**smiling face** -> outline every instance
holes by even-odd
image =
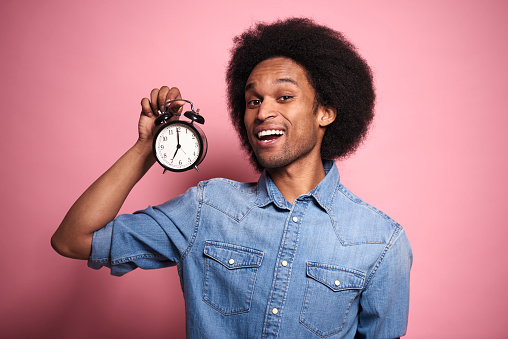
[[[291,59],[280,57],[264,60],[255,67],[248,78],[245,93],[246,107],[244,121],[250,144],[260,164],[265,168],[269,169],[282,168],[292,164],[300,164],[304,166],[321,160],[320,151],[321,141],[324,134],[325,126],[332,122],[335,116],[334,112],[318,105],[315,99],[315,92],[307,77],[305,69]]]

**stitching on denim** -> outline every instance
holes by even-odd
[[[145,253],[141,253],[143,254],[138,254],[125,257],[119,258],[112,260],[109,258],[99,259],[101,260],[96,262],[103,262],[101,263],[107,262],[109,261],[111,265],[116,265],[131,261],[134,261],[139,259],[156,258],[161,258],[163,257],[169,260],[170,259],[161,254]],[[157,221],[154,217],[146,213],[140,212],[135,212],[135,214],[142,214],[152,219],[162,230],[165,234],[169,237],[164,229]],[[168,216],[163,213],[166,217]],[[161,210],[156,210],[159,211]]]
[[[282,250],[285,246],[290,218],[294,211],[295,204],[293,204],[289,210],[285,225],[283,234],[277,255],[276,260],[276,272],[272,281],[271,290],[267,303],[267,308],[265,314],[265,319],[263,323],[262,334],[262,338],[266,338],[266,330],[267,324],[269,317],[270,306],[273,300],[273,294],[275,285],[280,268],[280,262]],[[291,259],[293,259],[296,251],[298,247],[300,231],[300,227],[303,223],[304,217],[305,219],[307,209],[311,201],[304,201],[305,204],[302,210],[302,216],[298,222],[298,229],[296,237],[295,244],[292,254]],[[280,324],[282,320],[282,314],[287,298],[288,288],[286,287],[283,298],[282,298],[279,315],[277,322],[277,328],[280,328]],[[286,286],[289,282],[292,272],[292,265],[290,265],[286,281]]]
[[[293,249],[291,257],[292,259],[295,257],[299,242],[300,238],[301,225],[303,225],[307,210],[310,204],[310,201],[306,201],[304,207],[302,211],[302,216],[298,222],[299,223],[295,243],[294,249]],[[286,287],[282,301],[280,312],[281,314],[278,319],[278,328],[280,328],[280,323],[282,319],[282,313],[287,299],[288,291],[288,287]],[[288,275],[286,281],[286,286],[288,286],[292,273],[293,264],[292,266],[293,259],[291,262],[290,268],[288,271]],[[288,216],[291,216],[293,212],[293,209],[290,211]],[[280,268],[279,264],[278,266],[277,265],[278,269]]]
[[[353,202],[359,205],[361,205],[368,208],[373,211],[387,220],[388,220],[394,224],[394,225],[398,225],[398,223],[391,218],[386,214],[375,207],[367,203],[358,197],[356,196],[351,192],[344,186],[341,184],[339,184],[340,192],[346,197]]]
[[[206,240],[205,243],[210,245],[229,249],[233,249],[242,251],[259,255],[262,257],[264,256],[264,252],[259,250],[243,246],[216,241],[210,240]]]
[[[274,274],[270,288],[270,293],[267,302],[267,307],[265,311],[265,315],[263,323],[262,332],[262,338],[266,338],[267,323],[268,323],[270,308],[273,298],[273,293],[275,289],[275,285],[277,280],[276,278],[276,274]],[[276,269],[278,273],[279,267],[278,263],[280,259],[281,251],[283,247],[287,233],[290,217],[293,211],[294,205],[293,205],[287,216],[286,221],[284,225],[284,229],[280,244],[277,252],[276,263],[277,261]]]
[[[257,256],[259,259],[259,263],[252,264],[239,266],[236,266],[232,268],[222,262],[222,260],[216,256],[209,253],[204,253],[204,255],[213,260],[217,262],[229,270],[235,269],[250,268],[258,268],[261,264],[265,253],[259,250],[231,244],[209,240],[205,241],[205,250],[207,246],[214,247],[220,247],[229,250],[239,251]]]
[[[159,254],[151,254],[148,253],[144,254],[139,254],[131,256],[121,258],[113,260],[111,260],[111,265],[118,265],[127,262],[134,261],[139,259],[156,258],[164,257],[163,255]]]
[[[100,259],[89,259],[90,262],[97,263],[105,263],[110,262],[110,259],[108,258],[104,258]]]
[[[342,246],[347,246],[341,238],[339,234],[336,226],[335,221],[333,217],[330,213],[327,212],[328,215],[331,221],[332,225],[332,226],[337,237]]]
[[[200,201],[200,202],[209,206],[221,212],[237,222],[239,222],[243,220],[251,211],[253,208],[258,207],[263,207],[255,205],[251,206],[243,216],[239,219],[233,216],[222,209],[208,202],[204,201]]]
[[[210,258],[204,259],[205,268],[204,273],[205,271],[203,287],[202,301],[204,302],[219,312],[224,315],[232,315],[244,313],[249,312],[251,307],[254,288],[259,266],[257,267],[243,267],[246,268],[250,268],[254,270],[254,276],[252,280],[252,283],[250,287],[250,294],[249,298],[248,307],[244,310],[231,312],[227,312],[218,308],[212,304],[205,299],[205,294],[207,283],[207,275],[210,259]],[[261,258],[264,254],[262,251]],[[260,264],[261,266],[261,261]]]
[[[313,194],[313,196],[318,202],[322,208],[324,208],[327,213],[332,213],[333,209],[333,203],[338,192],[340,183],[338,181],[336,185],[330,200],[329,198],[329,203],[327,204],[322,201],[321,200],[316,191],[316,194]]]
[[[329,269],[351,273],[361,277],[364,278],[366,277],[366,273],[361,271],[341,266],[334,265],[330,264],[323,264],[315,262],[307,262],[307,266],[311,266],[313,267]]]
[[[400,225],[395,221],[387,215],[378,209],[362,200],[354,195],[346,188],[342,184],[338,183],[336,193],[340,192],[347,198],[351,201],[357,204],[368,208],[388,221],[395,227],[395,232]],[[349,243],[345,243],[340,236],[336,226],[335,220],[329,212],[330,219],[331,217],[333,227],[336,234],[339,240],[343,246],[349,246],[367,244],[387,244],[387,242],[373,242],[368,241],[360,242]],[[332,208],[329,209],[332,211]]]
[[[224,178],[214,178],[213,181],[223,181],[225,182],[237,190],[243,193],[251,193],[251,194],[257,191],[257,188],[253,188],[258,185],[256,184],[258,183],[250,182],[246,183],[242,183],[232,180]]]
[[[328,214],[332,222],[332,226],[337,237],[342,246],[353,246],[357,245],[374,244],[386,244],[386,242],[373,242],[366,241],[362,242],[346,243],[345,242],[340,236],[338,232],[335,220],[332,215]]]
[[[353,302],[359,294],[359,292],[358,292],[351,298],[349,303],[347,307],[347,310],[344,316],[344,319],[339,329],[336,331],[329,334],[321,334],[311,328],[305,324],[304,325],[303,320],[304,319],[300,318],[300,323],[307,328],[312,332],[323,338],[325,338],[336,334],[342,331],[346,322],[348,316],[350,311],[351,306]]]
[[[241,218],[238,218],[230,214],[217,206],[211,202],[205,201],[204,196],[204,187],[200,198],[199,199],[200,202],[209,206],[219,211],[225,215],[238,222],[242,221],[251,211],[253,208],[257,207],[261,207],[265,206],[271,202],[269,201],[264,203],[260,205],[253,203],[253,204]],[[227,182],[229,180],[227,179],[222,179]],[[205,182],[202,184],[206,184],[209,182]],[[236,188],[238,187],[231,185],[232,186]],[[256,191],[258,188],[258,184],[257,186]],[[239,190],[242,191],[244,190]]]
[[[326,334],[322,331],[316,330],[310,327],[310,323],[307,325],[304,321],[304,316],[307,314],[305,306],[308,305],[307,300],[308,292],[311,281],[312,280],[308,279],[306,288],[305,293],[304,301],[302,307],[299,320],[300,324],[301,324],[312,332],[321,337],[325,338],[341,332],[345,324],[350,311],[351,306],[353,302],[359,294],[360,289],[355,289],[359,291],[352,296],[347,307],[347,310],[344,316],[344,319],[339,329],[332,333]],[[342,291],[335,291],[332,293],[339,293]]]
[[[395,242],[400,236],[403,230],[401,226],[398,226],[394,232],[393,232],[391,237],[384,249],[378,258],[374,267],[369,275],[366,280],[365,286],[365,290],[367,288],[370,282],[373,278],[375,274],[376,274],[386,255],[389,249],[392,248]]]
[[[197,237],[198,232],[201,219],[202,207],[202,199],[199,199],[200,194],[204,195],[204,191],[208,182],[201,182],[198,184],[198,202],[199,202],[196,213],[194,230],[190,239],[187,247],[182,254],[180,259],[177,263],[177,269],[178,269],[182,284],[182,290],[183,288],[182,271],[182,266],[184,261],[191,250],[194,244]]]

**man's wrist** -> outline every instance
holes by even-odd
[[[153,142],[149,141],[138,140],[133,147],[133,150],[140,156],[144,158],[145,158],[145,162],[148,161],[151,165],[156,162],[153,152],[152,147],[152,143]]]

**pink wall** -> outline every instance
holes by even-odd
[[[506,338],[508,331],[505,307],[508,301],[508,267],[504,248],[508,233],[506,225],[508,124],[506,105],[508,41],[508,5],[500,1],[360,1],[192,1],[59,1],[1,1],[0,12],[2,133],[0,146],[3,159],[1,168],[2,234],[0,238],[0,338],[141,338],[182,338],[184,327],[183,305],[176,270],[136,271],[122,278],[111,277],[106,270],[92,271],[83,262],[61,258],[51,249],[48,241],[69,207],[85,188],[135,142],[139,102],[152,88],[166,84],[180,87],[185,97],[193,100],[206,118],[210,149],[200,173],[166,174],[155,166],[134,190],[122,210],[126,212],[161,202],[201,180],[218,176],[254,181],[255,175],[246,163],[227,120],[224,85],[224,72],[232,37],[256,21],[306,15],[343,32],[355,42],[375,71],[378,94],[377,117],[368,141],[354,157],[339,163],[344,183],[358,195],[398,220],[405,227],[414,251],[410,318],[407,338]]]

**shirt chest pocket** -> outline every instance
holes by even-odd
[[[262,262],[263,252],[253,249],[241,246],[219,242],[207,241],[204,248],[205,264],[205,271],[203,295],[203,300],[208,304],[223,314],[233,314],[237,313],[248,312],[250,308],[251,302],[257,271]]]
[[[357,313],[358,300],[355,301],[363,289],[365,280],[365,274],[359,271],[332,265],[328,265],[309,262],[307,265],[307,285],[305,294],[305,298],[300,317],[300,322],[310,330],[322,337],[326,337],[341,331],[348,318],[349,313],[353,304]]]

